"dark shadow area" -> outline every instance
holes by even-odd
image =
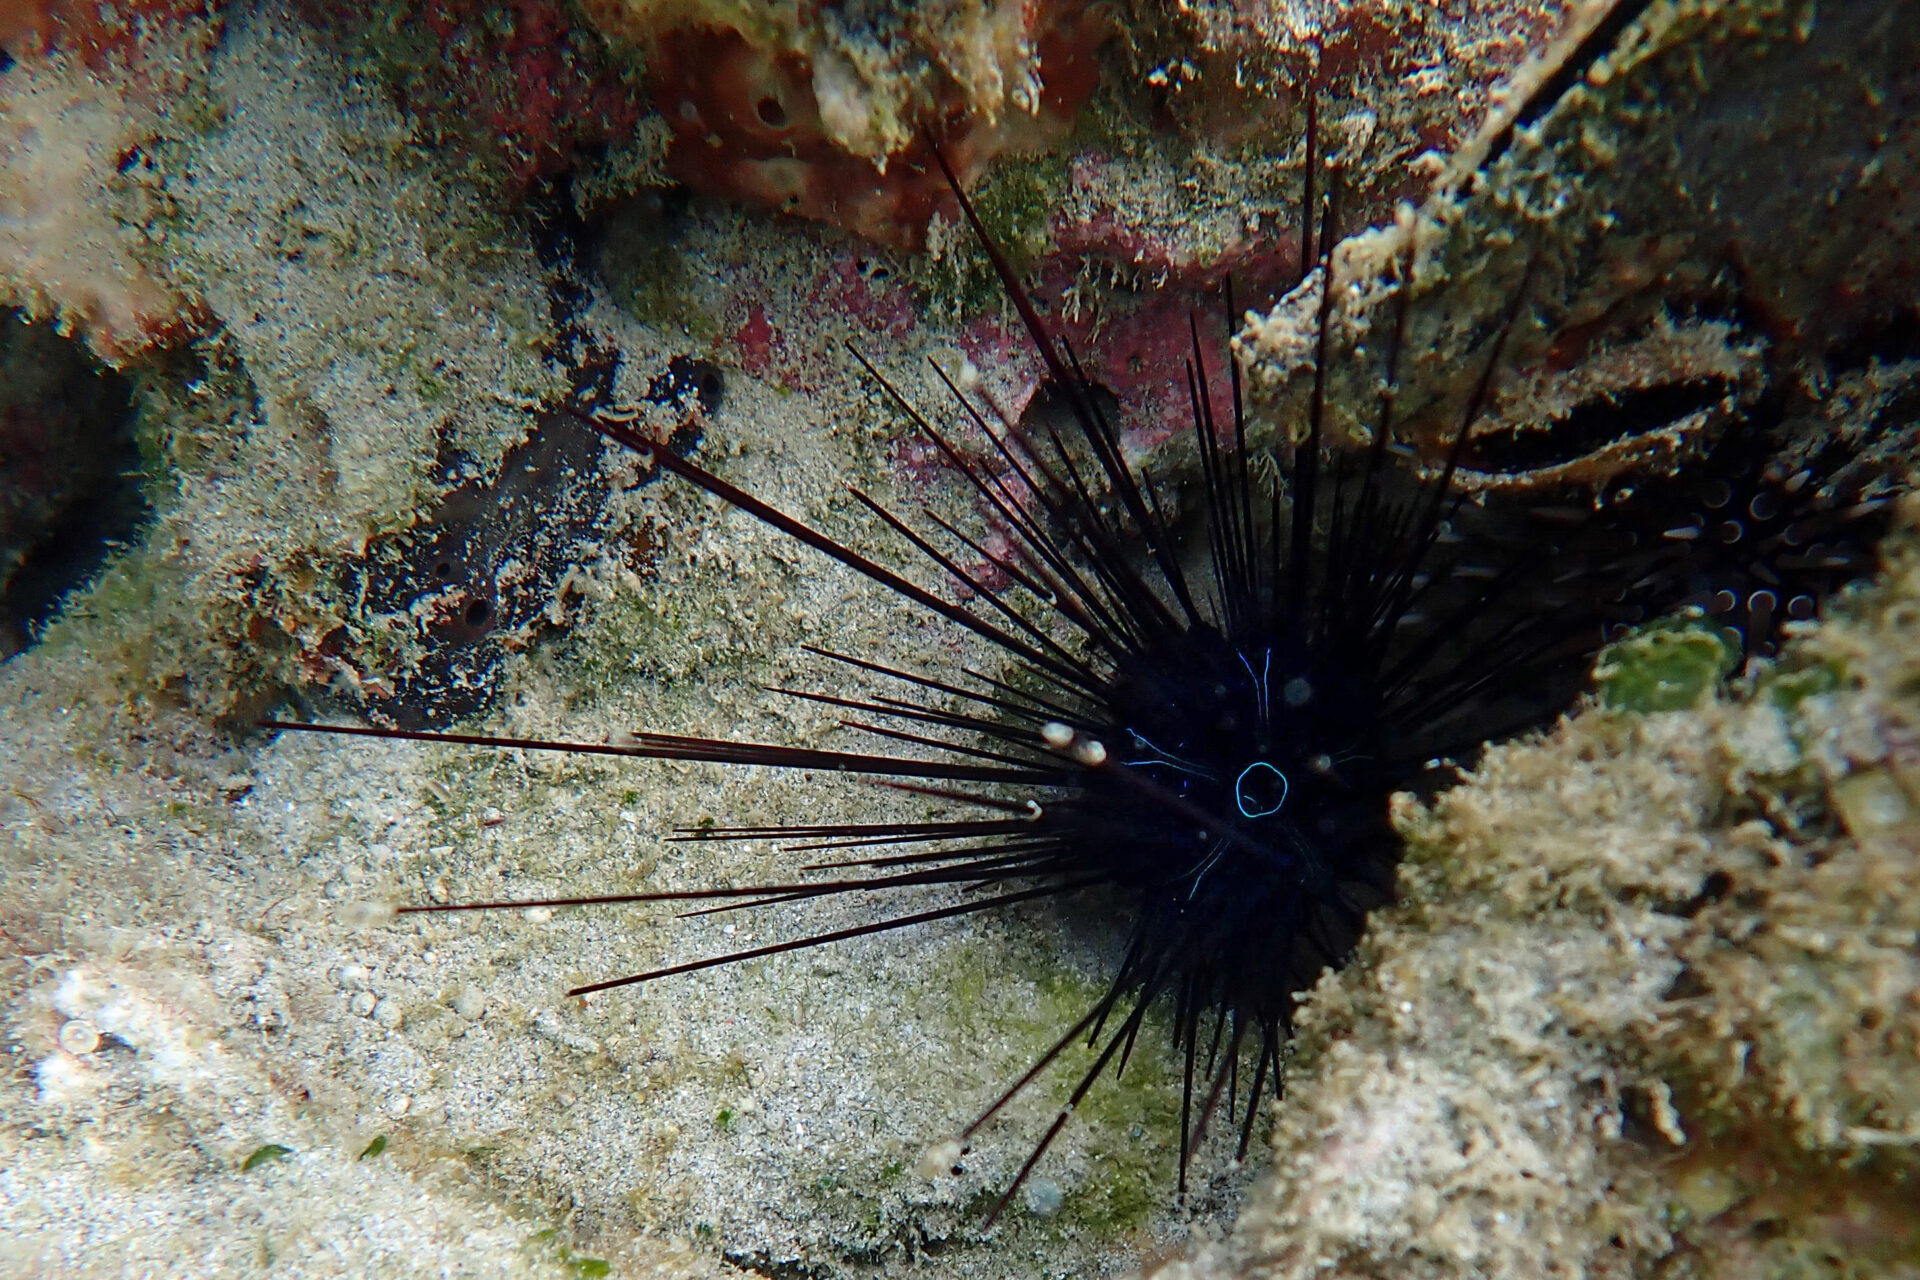
[[[59,334],[51,324],[29,322],[18,310],[0,310],[0,658],[10,657],[34,643],[69,592],[94,578],[115,546],[131,540],[150,513],[141,485],[141,459],[134,431],[137,418],[130,381],[96,362],[79,341]]]

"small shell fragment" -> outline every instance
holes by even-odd
[[[923,1151],[916,1165],[916,1172],[920,1177],[931,1180],[950,1175],[965,1151],[962,1143],[956,1139],[948,1139],[931,1145]]]
[[[1916,816],[1914,806],[1904,790],[1886,769],[1875,768],[1852,773],[1833,786],[1831,796],[1835,809],[1850,833],[1857,837],[1902,826],[1914,821]]]
[[[74,1019],[66,1022],[60,1029],[57,1037],[60,1047],[69,1053],[77,1056],[90,1054],[99,1048],[101,1038],[97,1028],[84,1019]]]
[[[366,901],[350,901],[341,904],[336,912],[336,917],[343,926],[354,929],[381,927],[392,923],[398,914],[392,904]]]

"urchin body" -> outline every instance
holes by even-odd
[[[1237,378],[1229,404],[1213,405],[1196,337],[1192,431],[1201,461],[1200,498],[1175,526],[1151,481],[1125,460],[1096,390],[1041,325],[1005,262],[999,263],[1050,381],[1071,408],[1066,434],[1017,440],[954,390],[967,421],[991,443],[993,466],[970,460],[914,406],[900,405],[975,489],[1004,550],[928,517],[1015,586],[997,594],[956,555],[861,493],[854,495],[958,592],[941,593],[824,534],[633,431],[627,415],[589,404],[578,415],[608,437],[1000,651],[1006,667],[998,674],[887,668],[843,653],[823,656],[904,689],[896,696],[786,691],[845,709],[875,750],[832,750],[643,733],[616,743],[553,742],[366,729],[364,735],[868,774],[929,793],[945,812],[918,820],[711,828],[681,833],[687,841],[776,839],[833,859],[801,867],[790,881],[723,889],[543,901],[544,905],[663,901],[763,907],[837,893],[905,895],[938,884],[969,890],[957,905],[891,914],[868,924],[587,984],[578,995],[1032,900],[1097,891],[1126,911],[1124,950],[1106,994],[963,1133],[974,1132],[1083,1036],[1098,1050],[1006,1195],[1010,1199],[1097,1077],[1126,1063],[1150,1009],[1165,1002],[1185,1071],[1180,1173],[1220,1101],[1237,1114],[1243,1064],[1253,1070],[1239,1141],[1244,1149],[1260,1093],[1277,1090],[1297,992],[1351,951],[1369,909],[1390,897],[1396,848],[1386,802],[1452,743],[1431,728],[1512,672],[1478,662],[1490,603],[1524,585],[1524,573],[1483,599],[1445,535],[1456,506],[1446,475],[1426,479],[1390,450],[1384,406],[1375,449],[1327,446],[1314,422],[1283,490],[1255,480]],[[427,912],[537,905],[519,901],[402,908]]]
[[[1104,863],[1112,880],[1138,896],[1139,927],[1168,937],[1167,949],[1191,967],[1202,1003],[1229,1005],[1263,1023],[1285,1018],[1284,991],[1311,983],[1321,965],[1344,956],[1358,914],[1379,903],[1390,884],[1390,838],[1384,823],[1386,797],[1407,779],[1395,775],[1374,673],[1338,656],[1256,632],[1236,643],[1203,625],[1117,679],[1102,744],[1124,775],[1095,772],[1082,783],[1073,822],[1090,859]],[[1301,953],[1303,944],[1312,961],[1292,964],[1289,982],[1271,981],[1275,951]],[[1189,818],[1186,807],[1208,819],[1204,827]]]
[[[976,492],[991,536],[972,535],[928,512],[919,528],[856,490],[854,495],[944,590],[827,535],[632,429],[632,417],[593,403],[572,410],[601,434],[1000,653],[1000,672],[891,668],[847,654],[821,655],[892,689],[882,694],[784,690],[843,710],[866,750],[641,733],[605,744],[349,728],[327,732],[868,775],[931,797],[929,817],[873,822],[849,816],[801,825],[713,827],[680,833],[689,842],[772,839],[820,856],[783,881],[726,888],[404,908],[407,912],[655,902],[767,908],[840,893],[901,901],[932,885],[966,889],[957,904],[887,913],[868,923],[589,983],[568,993],[581,995],[1027,902],[1097,891],[1125,909],[1124,949],[1105,994],[962,1133],[970,1136],[1083,1037],[1096,1051],[1000,1203],[1005,1206],[1101,1074],[1124,1068],[1152,1007],[1166,1006],[1185,1075],[1179,1175],[1222,1098],[1234,1114],[1245,1060],[1253,1069],[1239,1142],[1244,1151],[1262,1092],[1278,1090],[1298,992],[1350,953],[1371,908],[1390,898],[1398,844],[1387,819],[1391,794],[1422,782],[1436,763],[1557,713],[1577,686],[1623,590],[1656,611],[1674,603],[1684,574],[1634,540],[1496,536],[1451,482],[1502,355],[1499,340],[1438,469],[1393,450],[1392,375],[1409,282],[1398,283],[1401,312],[1369,445],[1324,438],[1329,282],[1322,288],[1312,412],[1283,453],[1284,484],[1257,481],[1237,376],[1225,404],[1215,404],[1196,335],[1189,372],[1199,497],[1174,519],[1158,485],[1126,459],[1098,391],[1042,323],[1010,266],[986,241],[1052,390],[1068,407],[1065,425],[1020,435],[951,385],[961,427],[989,443],[984,455],[965,451],[882,380],[905,414]],[[1510,331],[1525,304],[1522,289],[1504,323]]]

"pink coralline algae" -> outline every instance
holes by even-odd
[[[564,0],[512,0],[494,5],[481,0],[399,0],[390,13],[368,15],[309,0],[305,10],[311,22],[362,49],[382,70],[403,106],[438,129],[463,138],[495,157],[512,183],[521,188],[571,170],[589,152],[630,138],[646,111],[638,70],[623,63],[599,34],[581,25]]]
[[[518,0],[502,6],[437,1],[424,7],[421,16],[449,54],[465,48],[465,56],[449,57],[449,68],[476,61],[487,71],[480,81],[490,89],[479,108],[499,143],[513,177],[524,181],[557,173],[573,163],[581,149],[632,132],[642,112],[636,91],[592,57],[592,51],[571,29],[573,24],[562,5],[544,0]]]
[[[748,305],[745,317],[733,334],[735,359],[742,370],[753,376],[761,376],[769,372],[784,354],[785,344],[769,319],[764,303],[756,299]]]
[[[916,328],[917,316],[910,291],[875,259],[847,249],[835,256],[802,287],[792,291],[771,288],[750,272],[733,281],[720,311],[730,332],[731,359],[743,371],[754,376],[772,376],[788,387],[815,389],[837,379],[842,368],[837,339],[821,331],[822,318],[850,327],[858,343],[861,334],[897,340]]]
[[[107,3],[102,0],[0,0],[0,48],[13,58],[59,52],[73,55],[95,72],[144,61],[158,31],[207,19],[210,7],[205,0],[124,0],[120,3]]]

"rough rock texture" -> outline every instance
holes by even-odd
[[[883,243],[918,247],[937,206],[952,206],[930,148],[935,143],[970,181],[1001,151],[1036,148],[1065,134],[1099,76],[1095,53],[1111,29],[1105,14],[1073,0],[961,2],[926,4],[740,4],[602,0],[586,7],[598,22],[647,49],[656,108],[676,136],[667,160],[672,174],[696,188],[827,222]]]
[[[1920,1262],[1920,1225],[1905,1208],[1920,1144],[1914,1080],[1920,1079],[1920,907],[1906,887],[1920,871],[1920,788],[1914,785],[1920,622],[1920,549],[1911,527],[1891,544],[1885,577],[1739,689],[1690,712],[1584,711],[1541,739],[1494,748],[1462,785],[1398,815],[1410,843],[1405,904],[1378,916],[1358,962],[1314,991],[1275,1135],[1275,1169],[1227,1241],[1156,1276],[1720,1275],[1827,1273],[1900,1276]]]
[[[526,408],[564,384],[543,358],[554,342],[548,283],[525,232],[510,230],[469,186],[411,155],[405,123],[344,75],[321,46],[267,20],[249,17],[208,59],[193,116],[176,111],[136,158],[143,264],[202,305],[219,332],[204,343],[153,359],[146,432],[166,474],[160,520],[142,548],[104,587],[123,602],[152,591],[159,624],[128,660],[211,712],[230,715],[263,690],[310,682],[378,680],[407,631],[358,617],[341,568],[414,523],[457,484],[496,473],[503,455],[532,425]]]
[[[65,328],[82,332],[99,355],[115,365],[206,325],[207,319],[191,294],[149,263],[142,250],[149,231],[128,204],[148,173],[142,149],[161,132],[165,115],[186,116],[194,104],[193,89],[217,30],[208,18],[185,6],[158,5],[134,11],[105,29],[58,6],[65,22],[33,7],[1,16],[0,43],[9,65],[0,75],[0,302],[56,319]]]
[[[378,79],[443,160],[510,205],[557,179],[573,184],[577,198],[611,186],[624,192],[660,181],[666,126],[647,112],[648,96],[639,52],[612,44],[563,0],[517,0],[503,5],[480,0],[388,0],[375,4],[344,6],[311,0],[297,6],[353,65]]]
[[[1672,424],[1634,434],[1673,436],[1658,451],[1672,457],[1678,441],[1724,420],[1758,384],[1736,370],[1763,340],[1776,367],[1786,371],[1840,349],[1868,353],[1920,294],[1913,240],[1920,216],[1912,201],[1920,164],[1920,39],[1890,5],[1813,6],[1760,1],[1648,6],[1617,46],[1584,38],[1604,26],[1613,6],[1585,6],[1573,24],[1522,69],[1479,134],[1440,167],[1433,194],[1386,227],[1352,238],[1336,257],[1336,332],[1374,355],[1353,362],[1338,405],[1368,406],[1391,322],[1385,283],[1411,273],[1416,285],[1401,374],[1422,393],[1400,411],[1432,450],[1457,430],[1463,405],[1500,340],[1505,386],[1494,398],[1508,432],[1538,430],[1540,409],[1564,423],[1586,407],[1600,424],[1621,420],[1606,409],[1664,391],[1678,402]],[[1238,337],[1278,420],[1298,422],[1319,288],[1317,277]],[[1526,371],[1577,372],[1570,404],[1545,405]],[[1699,321],[1737,319],[1748,335],[1718,356]],[[1573,433],[1561,463],[1570,463],[1607,436],[1590,425]]]
[[[624,179],[579,169],[572,201],[509,185],[406,90],[402,49],[323,39],[278,9],[236,6],[164,113],[138,107],[125,79],[36,52],[0,73],[0,95],[78,94],[69,219],[0,224],[43,262],[103,263],[115,298],[143,279],[203,304],[204,339],[153,350],[163,326],[70,309],[87,341],[140,334],[136,382],[159,519],[32,649],[0,668],[0,967],[11,1068],[0,1081],[0,1248],[23,1268],[135,1273],[168,1258],[305,1275],[423,1272],[1005,1276],[1117,1273],[1147,1261],[1200,1274],[1540,1275],[1912,1270],[1913,1034],[1912,562],[1739,697],[1652,716],[1590,710],[1543,741],[1495,750],[1469,784],[1401,817],[1414,846],[1405,903],[1315,1001],[1263,1184],[1234,1234],[1188,1259],[1193,1227],[1224,1229],[1255,1172],[1205,1152],[1185,1210],[1171,1201],[1179,1081],[1154,1042],[1085,1106],[995,1233],[979,1223],[1058,1101],[1042,1087],[981,1136],[957,1176],[927,1159],[1085,1006],[1112,942],[1043,910],[768,961],[586,1005],[555,998],[570,984],[871,917],[863,904],[683,921],[640,911],[392,921],[393,902],[736,883],[788,864],[775,850],[662,842],[675,827],[852,811],[879,821],[907,800],[831,780],[215,732],[285,689],[383,706],[501,585],[524,587],[572,628],[475,670],[500,731],[593,738],[645,728],[803,743],[837,741],[832,715],[765,692],[818,675],[800,645],[989,662],[783,539],[690,493],[589,456],[539,455],[578,396],[609,394],[731,478],[863,546],[876,543],[842,484],[971,520],[968,502],[842,352],[849,336],[911,397],[938,402],[928,359],[1019,413],[1035,382],[969,253],[938,224],[929,263],[823,229],[663,191],[575,222],[651,174],[671,124],[656,119]],[[1516,442],[1483,485],[1555,483],[1662,458],[1801,375],[1795,421],[1897,454],[1916,402],[1897,314],[1912,301],[1910,28],[1863,0],[1832,13],[1762,5],[1651,6],[1628,51],[1555,78],[1606,8],[1198,5],[1128,26],[1069,146],[989,170],[980,203],[1131,416],[1129,442],[1171,469],[1165,408],[1184,396],[1185,297],[1249,263],[1250,288],[1293,284],[1303,84],[1318,65],[1326,129],[1349,172],[1344,228],[1415,194],[1419,212],[1342,244],[1341,280],[1422,246],[1412,424],[1445,432],[1538,242],[1546,245],[1501,405]],[[1269,437],[1287,426],[1313,283],[1242,334]],[[529,176],[574,164],[586,137],[561,129],[583,61],[481,131],[528,140]],[[478,101],[549,64],[531,25],[471,34],[458,23],[412,50],[473,46]],[[1693,388],[1666,436],[1611,452],[1599,407],[1674,383]],[[726,391],[711,412],[650,391],[689,355],[720,368]],[[846,143],[882,138],[891,64],[847,98]],[[1361,360],[1335,396],[1343,415],[1365,418],[1378,384]],[[1834,199],[1810,214],[1782,176],[1820,170]],[[503,545],[512,525],[567,533],[530,560]],[[1340,309],[1343,346],[1377,313],[1365,295]],[[1027,55],[984,44],[1010,92]],[[1800,115],[1823,126],[1807,147],[1776,129]],[[102,253],[52,251],[84,229]],[[1669,242],[1681,209],[1708,229]],[[1728,238],[1771,250],[1721,261]],[[583,506],[522,501],[563,488]]]

